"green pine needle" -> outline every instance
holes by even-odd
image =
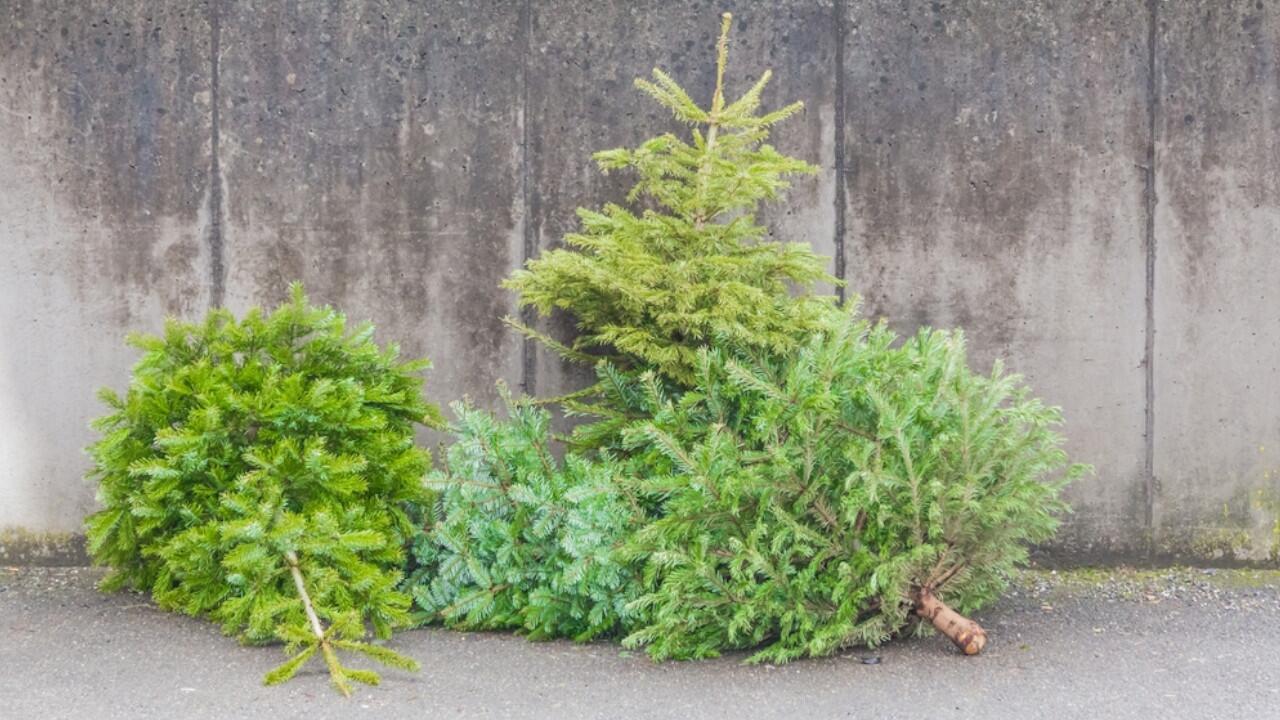
[[[335,640],[334,646],[363,654],[389,667],[406,671],[415,672],[419,671],[421,667],[419,662],[414,659],[383,646],[374,645],[369,643],[357,641]]]
[[[292,678],[298,671],[315,653],[319,647],[318,641],[305,648],[299,653],[266,674],[263,681],[265,685],[274,685],[282,683]]]

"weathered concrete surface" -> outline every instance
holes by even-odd
[[[491,402],[495,381],[520,382],[519,341],[500,322],[513,306],[497,284],[522,262],[519,74],[518,7],[507,3],[446,2],[423,5],[372,1],[322,5],[220,3],[219,145],[224,193],[227,303],[236,308],[284,297],[289,280],[303,279],[316,299],[338,304],[353,317],[374,319],[384,340],[399,340],[406,355],[430,357],[437,365],[428,378],[428,392],[446,401],[470,394]]]
[[[123,386],[134,355],[119,340],[128,329],[156,330],[165,314],[197,315],[210,306],[275,302],[291,279],[303,279],[314,296],[380,326],[379,338],[436,361],[427,386],[442,403],[466,394],[491,405],[497,378],[547,396],[585,381],[539,350],[530,355],[500,319],[516,309],[498,281],[574,227],[573,208],[619,199],[628,178],[598,174],[589,154],[675,127],[630,81],[661,65],[706,101],[713,78],[711,50],[721,10],[736,12],[729,84],[740,91],[769,66],[776,74],[766,103],[805,100],[808,110],[779,131],[780,148],[823,167],[765,215],[775,234],[844,259],[851,290],[905,333],[922,324],[966,327],[979,368],[1002,356],[1049,401],[1064,406],[1072,451],[1099,471],[1069,491],[1076,510],[1051,552],[1067,560],[1093,556],[1270,561],[1280,509],[1280,413],[1275,407],[1280,317],[1274,297],[1280,194],[1276,127],[1278,18],[1270,3],[1189,1],[841,0],[603,4],[566,0],[413,3],[391,0],[266,5],[235,1],[43,3],[11,0],[0,5],[0,494],[0,529],[13,528],[0,559],[50,555],[93,503],[84,454],[96,386]]]
[[[908,3],[888,1],[850,3],[845,61],[848,279],[872,316],[884,316],[904,333],[922,325],[965,328],[976,368],[1001,358],[1051,404],[1063,405],[1071,450],[1098,471],[1069,490],[1075,511],[1060,534],[1061,546],[1079,554],[1139,552],[1143,544],[1145,215],[1143,161],[1147,141],[1146,92],[1147,15],[1141,0],[1121,2],[1019,3],[1002,2]]]
[[[1155,297],[1155,472],[1154,543],[1160,553],[1280,558],[1280,66],[1280,4],[1231,0],[1164,14],[1160,25],[1158,60],[1157,188]]]
[[[0,528],[17,526],[36,533],[76,531],[93,498],[93,487],[82,479],[88,460],[81,450],[92,438],[86,423],[101,410],[94,395],[100,385],[120,385],[135,354],[122,344],[126,331],[157,327],[164,315],[199,313],[207,307],[208,256],[202,238],[208,221],[209,29],[203,8],[182,3],[54,3],[18,0],[0,3]],[[9,536],[1,557],[19,558],[57,541],[57,536]]]
[[[421,673],[383,672],[383,683],[345,700],[329,689],[325,672],[314,665],[283,686],[263,688],[260,676],[283,659],[279,647],[241,647],[208,622],[159,612],[143,597],[130,594],[103,595],[90,588],[95,572],[32,568],[0,572],[0,687],[6,717],[47,719],[256,718],[446,717],[451,718],[1010,718],[1103,718],[1130,719],[1273,718],[1280,697],[1276,647],[1280,644],[1280,587],[1218,588],[1201,580],[1119,584],[1120,593],[1111,592],[1109,580],[1094,590],[1034,581],[978,616],[992,637],[984,655],[964,659],[940,637],[892,642],[878,650],[852,649],[834,657],[775,666],[742,666],[740,655],[702,662],[656,664],[611,644],[532,643],[511,635],[422,630],[396,635],[393,645],[421,661]]]

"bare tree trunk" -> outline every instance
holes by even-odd
[[[919,592],[915,610],[916,614],[932,623],[937,630],[947,637],[966,655],[975,655],[981,652],[986,644],[987,638],[984,630],[974,621],[961,615],[936,597],[931,591],[926,589]]]
[[[322,655],[330,671],[334,684],[344,695],[349,697],[351,693],[350,689],[345,680],[345,674],[327,637],[322,623],[316,613],[305,584],[299,565],[298,557],[294,551],[288,551],[285,556],[312,630],[318,641]]]

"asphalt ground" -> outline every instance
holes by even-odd
[[[700,662],[658,664],[614,644],[531,643],[517,636],[424,629],[398,634],[390,645],[422,661],[421,673],[382,671],[383,683],[344,699],[332,690],[318,661],[284,686],[263,687],[261,675],[284,659],[279,647],[243,647],[208,622],[158,611],[143,594],[102,594],[93,587],[101,571],[84,568],[0,568],[0,719],[287,718],[905,718],[1280,718],[1280,573],[1217,570],[1033,572],[1023,575],[1005,599],[977,615],[991,639],[982,656],[963,658],[941,637],[899,640],[874,650],[854,648],[832,657],[777,666],[744,666],[741,655]]]

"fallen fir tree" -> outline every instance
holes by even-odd
[[[657,513],[625,539],[620,559],[644,561],[644,594],[632,604],[637,623],[624,642],[647,647],[654,658],[701,658],[732,648],[759,648],[751,660],[777,662],[829,653],[852,644],[876,645],[924,619],[968,654],[980,653],[986,641],[984,630],[963,615],[998,597],[1014,567],[1026,559],[1026,545],[1052,537],[1062,507],[1057,491],[1086,468],[1068,463],[1058,435],[1059,412],[1030,397],[1017,378],[996,367],[988,377],[969,372],[962,335],[925,329],[896,348],[897,336],[885,327],[833,314],[829,327],[783,359],[701,350],[696,389],[671,398],[649,389],[642,410],[652,416],[623,432],[644,472],[628,475],[635,495],[661,499]]]
[[[332,309],[310,307],[300,286],[294,285],[291,301],[268,315],[254,309],[238,321],[226,310],[214,310],[200,325],[169,320],[162,336],[132,336],[129,341],[144,352],[123,398],[106,389],[100,395],[112,410],[93,424],[104,436],[90,448],[102,509],[85,520],[92,559],[112,569],[101,585],[105,591],[126,587],[147,592],[165,609],[211,618],[246,643],[284,641],[293,657],[265,677],[269,685],[289,679],[315,654],[322,656],[336,689],[350,695],[350,680],[376,685],[379,675],[340,663],[337,650],[355,651],[394,668],[417,669],[416,661],[364,640],[368,625],[380,639],[410,622],[411,597],[400,590],[411,504],[426,501],[422,478],[430,464],[428,454],[413,444],[416,425],[441,423],[437,409],[421,400],[424,361],[400,362],[395,346],[383,350],[373,342],[371,325],[348,331],[344,317]]]
[[[599,382],[584,395],[563,399],[567,410],[593,419],[576,429],[562,469],[550,459],[548,430],[519,409],[508,424],[475,414],[454,427],[461,449],[435,481],[443,490],[432,525],[414,544],[424,568],[414,593],[429,617],[465,628],[518,628],[537,637],[620,634],[658,659],[708,657],[730,648],[761,647],[753,659],[775,661],[829,653],[852,643],[877,644],[902,631],[937,628],[969,655],[982,651],[986,633],[965,615],[998,595],[1010,570],[1026,557],[1026,545],[1051,536],[1059,488],[1086,468],[1068,463],[1055,430],[1061,419],[997,366],[989,377],[969,371],[961,335],[926,330],[896,349],[894,334],[834,308],[834,299],[788,291],[826,278],[821,261],[803,246],[766,242],[753,214],[760,201],[777,197],[788,176],[811,169],[766,145],[769,130],[800,107],[756,115],[768,73],[737,102],[723,99],[730,19],[726,14],[717,50],[716,85],[710,109],[699,108],[673,80],[659,71],[638,85],[693,128],[691,143],[666,134],[637,148],[596,154],[604,169],[630,169],[640,177],[628,199],[645,204],[637,212],[610,204],[603,212],[582,211],[583,231],[513,276],[508,285],[538,311],[568,310],[582,333],[568,346],[522,326],[523,331],[571,359],[597,364]],[[572,549],[589,548],[629,601],[620,606],[563,571],[581,559]],[[577,510],[566,498],[607,496],[589,525],[564,520]]]

